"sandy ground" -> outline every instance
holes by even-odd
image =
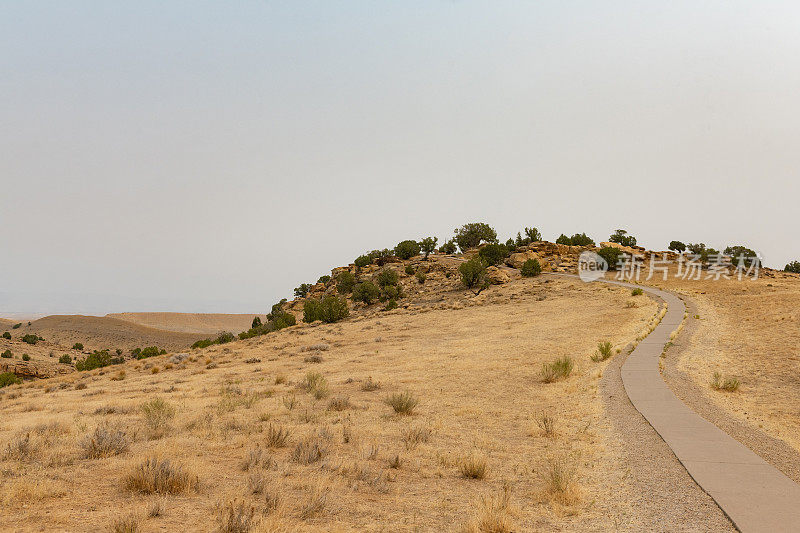
[[[259,338],[197,351],[180,363],[170,363],[168,356],[6,388],[0,395],[0,522],[14,530],[104,529],[129,514],[143,530],[210,530],[221,524],[229,503],[260,524],[252,530],[395,531],[464,531],[471,521],[506,522],[513,531],[603,531],[648,529],[657,519],[682,520],[673,510],[642,512],[635,498],[626,497],[639,490],[607,414],[599,384],[607,363],[590,361],[599,341],[608,340],[621,348],[643,331],[657,310],[648,297],[633,297],[626,289],[540,278],[491,288],[475,299],[462,291],[390,312],[377,311],[333,325],[301,325]],[[123,478],[150,455],[168,459],[199,477],[199,487],[184,494],[146,495],[123,488]],[[129,445],[120,454],[98,459],[85,458],[81,444],[98,426],[122,430]],[[576,368],[566,380],[542,383],[541,365],[563,355],[572,357]],[[156,397],[165,400],[176,416],[150,428],[140,407]],[[390,395],[407,391],[420,401],[412,416],[397,415],[384,401]],[[310,371],[324,375],[330,390],[317,399],[300,386]],[[308,465],[299,462],[302,441],[319,447],[322,457]],[[267,448],[269,427],[288,430],[286,447]],[[462,473],[471,458],[487,467],[485,479],[466,479]],[[692,485],[668,487],[685,506],[692,507]],[[539,426],[543,414],[554,419],[555,435],[547,436]],[[160,501],[164,512],[151,519],[147,511]],[[704,515],[707,504],[700,502],[689,518]],[[547,481],[551,474],[562,475],[562,488]],[[381,384],[377,390],[364,390],[370,379]],[[688,529],[686,518],[673,529]],[[277,510],[268,511],[277,497]]]
[[[259,316],[262,320],[266,319],[264,314],[236,314],[202,313],[127,312],[129,313],[117,313],[105,315],[110,318],[118,319],[153,328],[171,331],[191,333],[199,333],[211,335],[224,331],[237,333],[249,329],[255,316]]]

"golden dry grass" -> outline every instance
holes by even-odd
[[[609,497],[602,468],[624,468],[605,458],[598,381],[607,362],[591,362],[598,342],[608,340],[618,347],[638,337],[657,309],[649,299],[634,308],[625,307],[631,293],[621,288],[537,278],[522,280],[469,297],[461,291],[436,296],[406,309],[372,313],[332,325],[301,325],[266,336],[193,352],[187,359],[167,369],[168,355],[124,364],[125,380],[113,380],[121,368],[103,369],[10,387],[0,394],[0,448],[16,450],[15,440],[30,435],[24,453],[15,450],[0,459],[0,519],[22,529],[112,529],[121,517],[134,516],[139,530],[205,530],[216,527],[231,531],[415,531],[419,530],[512,531],[551,529],[613,528],[609,504],[617,514],[634,513],[627,502],[592,503]],[[99,427],[119,428],[128,444],[116,454],[100,453],[89,459],[80,444]],[[554,491],[548,475],[551,457],[569,457],[574,471],[563,491]],[[541,382],[541,365],[567,356],[574,362],[570,375],[552,383]],[[329,346],[321,363],[305,363],[302,348],[322,344]],[[558,420],[556,437],[538,430],[537,416],[544,412]],[[418,401],[412,410],[397,410],[385,400],[407,395]],[[431,272],[419,291],[428,290],[437,273]]]

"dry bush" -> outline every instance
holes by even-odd
[[[460,459],[459,464],[459,471],[464,478],[481,480],[485,479],[488,473],[488,463],[485,457],[473,454]]]
[[[320,344],[316,344],[309,346],[301,347],[299,352],[318,351],[327,351],[331,348],[328,344],[322,343],[318,343]]]
[[[574,367],[574,363],[571,357],[567,356],[559,358],[552,362],[543,364],[541,375],[542,379],[545,383],[551,383],[566,378],[571,374]]]
[[[554,500],[565,505],[573,504],[577,499],[577,489],[575,485],[576,468],[574,459],[567,455],[555,458],[552,457],[548,459],[544,472],[544,476],[546,487],[546,493]]]
[[[599,342],[598,345],[597,352],[591,356],[592,361],[597,362],[605,361],[610,358],[613,354],[613,346],[609,341]]]
[[[541,413],[536,419],[537,424],[546,437],[554,437],[556,433],[555,430],[556,421],[555,417],[547,413]]]
[[[150,503],[147,509],[147,516],[150,518],[155,518],[163,515],[164,511],[165,503],[163,499],[160,498],[155,500]]]
[[[295,462],[305,465],[311,464],[320,460],[328,453],[328,444],[324,439],[317,435],[310,435],[298,442],[293,451],[292,458]]]
[[[274,383],[277,385],[283,384],[287,383],[287,379],[286,375],[282,374],[278,374],[275,378]]]
[[[276,461],[270,453],[260,448],[253,448],[248,453],[247,457],[241,462],[241,468],[243,471],[247,471],[257,467],[268,469],[276,465]]]
[[[278,448],[285,447],[290,434],[289,430],[282,426],[270,424],[267,429],[266,434],[266,445],[271,448]]]
[[[3,456],[5,460],[29,461],[35,458],[40,452],[39,446],[36,442],[31,440],[31,435],[29,431],[28,433],[16,435],[7,445]]]
[[[318,400],[327,397],[329,394],[329,386],[325,377],[321,374],[317,372],[308,372],[300,386],[300,388],[311,394]]]
[[[323,512],[326,505],[330,490],[329,490],[328,486],[322,483],[317,483],[310,492],[299,510],[299,517],[303,519],[309,519]]]
[[[323,359],[320,355],[312,355],[304,358],[304,362],[308,363],[317,364],[322,363]]]
[[[156,493],[163,494],[173,494],[193,492],[199,489],[199,479],[195,475],[185,472],[181,466],[171,464],[169,460],[160,460],[152,456],[136,467],[123,478],[123,487],[130,491],[148,494]]]
[[[111,531],[114,533],[137,533],[140,531],[139,524],[139,519],[134,515],[128,515],[128,516],[119,518],[114,521],[111,527]]]
[[[167,402],[161,398],[155,398],[143,404],[140,408],[149,435],[151,439],[161,438],[170,428],[171,421],[175,415],[175,408]]]
[[[413,427],[409,426],[401,429],[401,439],[403,442],[406,449],[409,450],[416,448],[419,443],[427,443],[432,433],[429,427],[421,426]]]
[[[330,400],[328,406],[328,410],[335,411],[343,411],[350,408],[351,406],[350,402],[348,397],[344,396],[336,396]]]
[[[296,397],[293,395],[289,396],[284,396],[282,399],[283,404],[287,409],[291,411],[292,410],[296,407],[297,403]]]
[[[390,468],[394,469],[398,469],[401,468],[403,460],[400,454],[396,454],[392,456],[391,456],[388,462]]]
[[[218,531],[222,533],[248,533],[255,524],[256,516],[255,508],[245,502],[230,501],[218,510],[217,520],[219,525]]]
[[[118,429],[112,429],[106,426],[98,426],[92,434],[86,435],[80,443],[83,453],[83,457],[89,459],[94,459],[108,457],[120,454],[126,451],[129,445],[129,441],[125,432]]]
[[[392,407],[395,413],[405,415],[412,415],[414,410],[420,401],[409,391],[406,391],[402,393],[395,393],[390,395],[385,398],[384,402],[388,405]]]
[[[510,496],[511,492],[509,484],[504,484],[502,493],[498,496],[486,497],[482,497],[481,502],[475,515],[462,529],[462,533],[511,533],[519,530],[515,526],[512,521],[510,515]]]
[[[370,376],[363,382],[361,386],[361,390],[367,392],[371,392],[377,390],[381,388],[380,382],[376,381]]]
[[[715,372],[712,380],[711,385],[714,390],[729,392],[734,392],[738,390],[741,384],[739,379],[734,377],[725,377],[719,372]]]

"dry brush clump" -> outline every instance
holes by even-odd
[[[458,465],[459,471],[464,478],[469,479],[484,480],[488,474],[488,461],[484,456],[475,454],[474,453],[460,459]]]
[[[40,450],[39,446],[35,441],[31,439],[31,432],[17,435],[8,443],[2,457],[6,460],[29,461],[33,459],[39,454]]]
[[[270,448],[281,448],[286,446],[290,433],[288,429],[280,425],[270,424],[266,430],[265,443]]]
[[[725,377],[719,372],[715,372],[712,379],[711,385],[713,389],[718,391],[733,392],[737,391],[741,384],[740,380],[735,377]]]
[[[419,401],[409,390],[401,393],[394,393],[386,397],[384,401],[386,404],[392,407],[395,413],[403,415],[412,415]]]
[[[362,382],[361,389],[362,391],[369,392],[375,391],[381,388],[381,383],[377,381],[373,380],[373,379],[370,375],[367,379]]]
[[[518,530],[512,519],[512,513],[510,507],[511,488],[508,483],[504,483],[502,491],[498,496],[482,497],[480,503],[477,507],[477,511],[470,521],[462,528],[461,533],[512,533]]]
[[[220,506],[217,514],[218,530],[221,533],[248,533],[253,527],[257,519],[256,510],[254,506],[250,505],[243,501],[229,501],[225,505]]]
[[[127,516],[118,518],[112,523],[111,528],[112,533],[137,533],[141,530],[139,526],[139,518],[135,515],[132,514]]]
[[[343,396],[337,396],[330,399],[328,406],[328,410],[333,411],[338,411],[340,412],[349,409],[351,405],[349,397]]]
[[[106,426],[98,426],[92,434],[86,435],[80,443],[84,458],[91,459],[95,459],[114,456],[123,453],[128,449],[129,441],[125,432],[118,429],[113,429]]]
[[[598,343],[597,352],[591,356],[592,361],[597,362],[605,361],[610,358],[613,354],[613,347],[610,341],[606,341]]]
[[[426,426],[407,426],[409,427],[402,428],[400,432],[402,441],[406,449],[409,450],[415,449],[420,443],[427,443],[431,436],[432,432],[430,428]]]
[[[546,383],[551,383],[569,377],[572,372],[574,367],[574,363],[571,357],[567,356],[563,356],[550,363],[544,363],[541,372],[542,380]]]
[[[327,455],[329,450],[328,441],[317,435],[309,435],[298,442],[293,450],[292,455],[293,461],[303,465],[308,465],[317,462]]]
[[[141,405],[140,409],[148,434],[151,439],[157,439],[165,435],[171,429],[171,422],[175,415],[175,408],[170,404],[161,398],[155,398]]]
[[[563,455],[558,457],[552,457],[548,458],[544,471],[545,491],[546,495],[552,500],[564,505],[570,505],[576,502],[579,498],[576,482],[576,477],[577,469],[574,457],[567,455]]]
[[[537,416],[536,421],[537,425],[545,436],[550,437],[555,437],[556,433],[556,419],[553,415],[543,412]]]
[[[162,494],[175,494],[195,492],[199,489],[199,480],[196,475],[186,472],[181,466],[172,464],[169,460],[151,457],[132,469],[123,479],[123,487],[129,491],[147,494],[157,493]]]
[[[327,397],[330,393],[329,386],[326,378],[321,373],[315,372],[308,372],[299,386],[303,390],[312,395],[315,399],[319,400]]]

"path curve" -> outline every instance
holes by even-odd
[[[659,370],[659,358],[673,331],[684,321],[685,303],[674,293],[646,286],[601,279],[600,282],[633,288],[639,288],[663,300],[667,305],[667,313],[653,332],[640,342],[622,365],[621,376],[625,390],[632,404],[662,438],[697,484],[710,495],[741,532],[781,532],[800,531],[800,486],[756,454],[711,423],[705,420],[679,400],[663,380]],[[572,274],[552,273],[549,275],[579,278]]]

